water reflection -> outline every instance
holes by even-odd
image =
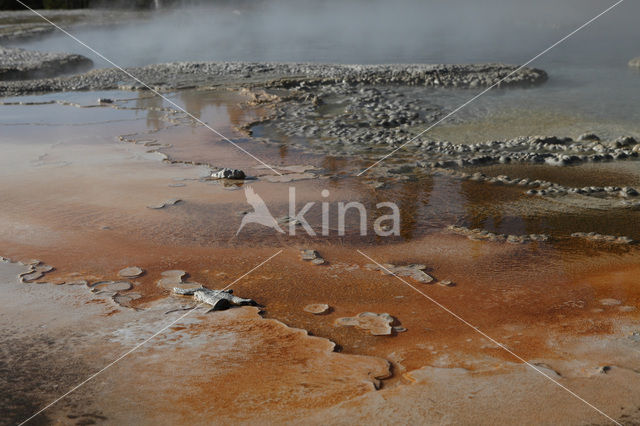
[[[136,108],[144,110],[143,114],[146,114],[146,123],[149,130],[157,131],[166,126],[161,117],[167,113],[162,110],[164,101],[160,96],[143,96],[145,95],[136,98],[135,103]]]
[[[372,229],[375,218],[387,212],[377,212],[376,203],[390,201],[398,205],[401,215],[401,235],[397,238],[380,239],[372,233],[364,237],[359,235],[359,219],[353,215],[347,217],[347,236],[329,236],[349,244],[383,242],[387,244],[418,239],[430,233],[439,231],[453,223],[500,233],[519,235],[537,233],[565,236],[573,232],[596,232],[640,238],[640,212],[619,209],[607,210],[574,209],[570,212],[559,210],[528,209],[536,203],[523,194],[522,188],[493,186],[469,181],[462,181],[443,176],[417,176],[414,180],[389,179],[385,187],[376,190],[369,179],[357,179],[351,176],[354,169],[361,169],[361,159],[304,154],[289,146],[290,139],[281,136],[274,144],[257,144],[250,138],[242,139],[241,143],[269,163],[286,165],[309,164],[316,166],[332,179],[291,183],[320,204],[320,189],[327,188],[336,193],[343,189],[348,196],[342,201],[359,201],[365,204],[368,212],[368,229]],[[168,105],[160,97],[144,94],[128,101],[117,101],[125,98],[123,93],[89,93],[82,94],[82,102],[99,97],[112,97],[122,106],[136,109],[84,108],[54,104],[39,106],[1,106],[0,126],[3,120],[14,121],[18,115],[32,122],[43,120],[64,123],[68,118],[80,122],[97,118],[104,119],[113,115],[131,120],[143,114],[144,126],[134,120],[131,125],[116,121],[90,127],[104,136],[128,133],[135,128],[143,134],[145,129],[156,131],[154,138],[172,145],[164,152],[182,155],[186,160],[219,163],[220,151],[215,149],[209,131],[189,123],[168,127],[164,117]],[[259,115],[255,108],[242,107],[238,95],[231,92],[185,90],[171,95],[192,114],[228,132]],[[638,180],[637,166],[632,163],[624,163],[626,168],[608,176],[599,169],[564,168],[562,172],[531,166],[503,166],[508,169],[484,170],[488,174],[533,175],[537,178],[552,178],[562,176],[582,182],[593,175],[602,181],[619,184],[632,178]],[[189,233],[205,236],[220,235],[221,240],[226,240],[223,234],[236,228],[219,223],[215,225],[226,229],[212,231],[213,224],[228,216],[228,206],[183,207],[185,223],[194,224]],[[24,132],[10,134],[3,131],[2,143],[30,138],[43,142],[42,131],[32,126]],[[59,133],[63,140],[83,138],[88,141],[91,137],[86,131],[69,126]],[[273,206],[280,216],[288,214],[286,202],[279,201]],[[273,235],[258,232],[254,237],[255,242],[273,241]],[[321,224],[320,209],[309,214],[310,223]],[[285,193],[289,183],[278,186]],[[334,211],[331,221],[337,223]],[[564,243],[552,243],[560,248]],[[63,99],[67,94],[57,94]],[[227,150],[234,149],[224,145]]]
[[[354,63],[455,63],[492,62],[523,63],[600,12],[611,4],[600,0],[546,0],[535,2],[496,0],[486,2],[455,0],[456,8],[449,2],[406,0],[397,3],[360,1],[296,2],[279,0],[259,3],[213,4],[198,8],[182,7],[150,15],[151,19],[123,23],[117,27],[81,26],[74,34],[122,66],[135,66],[174,61],[260,61]],[[636,18],[640,12],[640,2],[625,2],[532,64],[548,71],[551,77],[548,83],[535,91],[508,93],[520,107],[541,111],[551,108],[559,112],[568,110],[632,122],[639,119],[635,93],[640,90],[639,71],[628,69],[627,62],[640,54],[636,42],[640,36]],[[91,55],[85,49],[63,34],[55,32],[43,38],[15,42],[21,47],[47,51],[63,51]],[[486,97],[499,104],[510,101],[490,92]],[[110,66],[95,56],[96,66]],[[180,27],[180,32],[166,30]],[[545,133],[545,128],[539,128],[537,133]]]

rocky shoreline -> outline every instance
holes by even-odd
[[[370,174],[377,178],[411,178],[424,173],[443,174],[462,179],[499,185],[516,185],[528,187],[527,195],[551,196],[572,194],[590,196],[594,198],[623,199],[625,205],[634,207],[637,203],[627,200],[640,194],[636,188],[622,185],[572,187],[543,180],[527,179],[513,179],[504,175],[492,177],[468,169],[496,165],[538,165],[552,168],[635,160],[640,156],[640,144],[636,138],[626,135],[610,140],[603,139],[592,133],[585,133],[576,138],[556,136],[520,136],[509,139],[467,143],[456,143],[444,140],[434,140],[420,133],[446,114],[447,110],[401,88],[368,85],[361,87],[340,84],[317,87],[301,84],[284,95],[272,97],[256,91],[256,103],[270,103],[275,110],[272,115],[246,125],[241,129],[254,136],[268,136],[259,139],[279,143],[286,137],[288,145],[309,153],[323,155],[336,155],[362,159],[373,163],[396,148],[393,157],[371,169]]]
[[[542,70],[525,68],[516,72],[517,66],[501,64],[450,65],[348,65],[303,63],[195,62],[177,62],[126,69],[130,73],[156,90],[162,91],[186,88],[228,85],[250,86],[254,85],[275,88],[288,88],[301,85],[313,86],[343,84],[351,85],[384,84],[443,87],[483,87],[488,86],[503,78],[502,86],[517,86],[543,83],[548,75]],[[0,83],[0,96],[6,96],[74,90],[145,90],[145,87],[118,69],[112,68],[95,70],[82,74],[69,77]]]
[[[0,57],[2,61],[0,64],[0,80],[6,81],[53,77],[60,75],[81,71],[85,71],[93,66],[93,61],[81,55],[62,53],[49,53],[33,51],[17,48],[9,48],[0,46]]]

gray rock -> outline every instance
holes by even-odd
[[[571,233],[571,237],[584,239],[590,241],[601,243],[616,244],[621,244],[626,245],[634,243],[634,240],[626,236],[619,236],[605,235],[593,232],[588,233],[580,232]]]
[[[245,174],[242,170],[234,169],[224,168],[220,170],[211,174],[211,178],[216,179],[224,179],[241,180],[246,178]]]
[[[600,141],[600,139],[596,134],[592,133],[583,133],[585,134],[581,134],[578,138],[578,141]]]
[[[529,243],[533,241],[545,242],[551,239],[550,235],[542,234],[520,235],[510,235],[496,234],[480,229],[470,229],[464,226],[450,225],[446,229],[451,232],[464,236],[471,240],[478,241],[482,240],[500,242],[505,242],[513,244],[518,244]],[[542,191],[530,190],[526,194],[535,193],[542,193]]]
[[[370,270],[378,270],[387,275],[394,275],[400,277],[409,277],[421,283],[432,283],[435,279],[424,271],[428,266],[421,264],[411,264],[404,266],[398,266],[391,264],[384,264],[381,266],[374,264],[367,264],[366,268]]]
[[[226,309],[233,305],[238,306],[257,306],[257,303],[251,299],[246,299],[234,296],[232,290],[213,290],[205,288],[187,289],[177,287],[173,288],[173,293],[180,295],[192,295],[196,301],[210,305],[212,307],[209,311]]]
[[[168,200],[154,205],[150,205],[146,207],[153,209],[161,209],[165,207],[174,205],[179,203],[183,200],[179,199],[170,199]]]
[[[51,77],[71,72],[85,71],[93,66],[93,62],[88,58],[81,55],[62,53],[54,53],[30,51],[18,48],[10,48],[0,46],[0,80],[22,80]]]
[[[515,244],[519,244],[524,242],[520,236],[512,235],[508,235],[506,240],[508,243]]]
[[[638,191],[634,188],[624,187],[620,189],[620,195],[626,197],[634,197],[639,195]]]
[[[143,81],[162,82],[162,89],[166,90],[189,86],[201,87],[228,83],[245,84],[249,82],[270,87],[297,88],[303,80],[309,90],[326,85],[350,88],[355,85],[392,83],[416,86],[457,87],[487,86],[515,71],[518,66],[501,64],[446,65],[344,65],[305,63],[189,62],[176,62],[127,69],[130,73]],[[142,88],[138,82],[124,75],[116,68],[96,70],[79,75],[26,82],[6,82],[0,85],[0,96],[67,90],[100,90],[119,89],[137,90]],[[525,68],[511,75],[501,83],[501,87],[537,85],[547,80],[547,74],[539,69]],[[315,98],[311,97],[306,101],[312,106]],[[248,74],[252,76],[249,80],[244,77]]]
[[[323,259],[317,251],[312,249],[303,249],[305,250],[301,250],[301,259],[306,261],[310,261],[312,264],[317,265],[322,265],[326,263],[325,259]]]

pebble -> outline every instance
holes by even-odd
[[[181,199],[170,199],[168,200],[155,205],[151,205],[147,206],[148,208],[153,209],[161,209],[167,206],[171,206],[176,204],[182,201]]]
[[[329,312],[331,308],[328,304],[311,304],[306,306],[302,309],[306,312],[311,313],[317,315],[324,314]]]
[[[432,283],[435,279],[424,271],[428,266],[421,264],[411,264],[404,266],[398,266],[391,264],[384,264],[380,266],[373,264],[367,264],[365,267],[370,270],[378,270],[387,275],[394,275],[400,277],[409,277],[421,283]]]
[[[530,195],[555,196],[571,193],[584,195],[580,188],[572,188],[546,181],[511,178],[507,176],[490,177],[478,172],[471,174],[454,169],[472,165],[487,165],[503,163],[546,163],[552,166],[566,166],[589,162],[616,161],[638,158],[640,146],[634,138],[625,136],[606,143],[593,140],[574,142],[569,138],[562,138],[542,136],[519,137],[505,141],[493,141],[468,145],[458,145],[443,141],[421,143],[421,150],[411,154],[428,156],[433,160],[426,162],[417,162],[419,167],[430,169],[433,174],[443,174],[456,178],[499,185],[512,185],[527,186],[541,189],[530,189],[525,192]],[[634,196],[637,190],[630,188],[629,193],[611,193],[610,196]],[[434,156],[441,159],[433,162]]]
[[[311,249],[305,249],[301,250],[301,259],[306,261],[310,261],[312,264],[317,265],[322,265],[326,263],[326,260],[321,257],[319,253],[315,250]]]
[[[600,141],[600,139],[596,134],[592,133],[585,133],[581,135],[580,135],[577,140],[580,141]]]
[[[125,278],[137,278],[144,274],[144,270],[142,268],[135,266],[131,267],[128,267],[123,269],[118,272],[118,275]]]
[[[633,244],[634,240],[628,237],[624,236],[619,236],[605,235],[593,232],[586,233],[584,232],[576,232],[571,234],[571,237],[575,238],[579,238],[591,241],[615,244]]]
[[[234,169],[224,168],[216,172],[212,172],[210,178],[215,179],[222,179],[241,180],[246,178],[245,174],[242,170]]]
[[[446,175],[454,178],[465,179],[497,185],[522,186],[533,188],[525,191],[525,195],[536,196],[560,196],[570,194],[604,198],[619,197],[626,198],[639,196],[640,192],[636,188],[628,187],[598,187],[594,186],[578,188],[560,185],[549,181],[512,178],[506,175],[502,175],[495,177],[489,177],[481,173],[475,173],[472,175],[458,171],[449,169],[435,168],[431,172],[436,175]]]
[[[542,234],[516,235],[497,234],[481,229],[471,229],[463,226],[453,225],[449,225],[446,229],[449,231],[459,235],[465,236],[469,239],[477,241],[484,240],[498,242],[506,242],[512,244],[518,244],[529,243],[533,241],[545,242],[551,239],[550,235]]]
[[[302,260],[311,260],[315,259],[319,257],[319,253],[315,250],[311,249],[305,249],[301,251],[301,256]]]
[[[193,296],[194,300],[198,302],[205,303],[211,306],[210,311],[227,309],[232,306],[259,306],[254,300],[239,297],[234,295],[232,289],[220,290],[213,290],[202,287],[198,288],[189,288],[175,287],[171,290],[174,294],[182,296]]]

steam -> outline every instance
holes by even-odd
[[[408,0],[394,1],[372,0],[341,1],[335,0],[314,1],[274,0],[270,1],[179,6],[150,13],[150,17],[109,27],[83,27],[73,30],[77,36],[119,64],[129,66],[174,61],[199,60],[232,61],[272,61],[364,63],[458,63],[499,61],[519,64],[554,42],[610,5],[609,0],[542,0],[534,2],[521,0],[492,0],[480,2],[476,0]],[[635,17],[640,16],[640,3],[626,2],[568,42],[566,46],[550,54],[546,61],[587,61],[597,57],[604,61],[626,61],[640,52],[634,50],[639,31]],[[50,51],[77,52],[93,58],[98,66],[107,66],[69,38],[60,34],[31,42],[21,43],[21,47]]]

